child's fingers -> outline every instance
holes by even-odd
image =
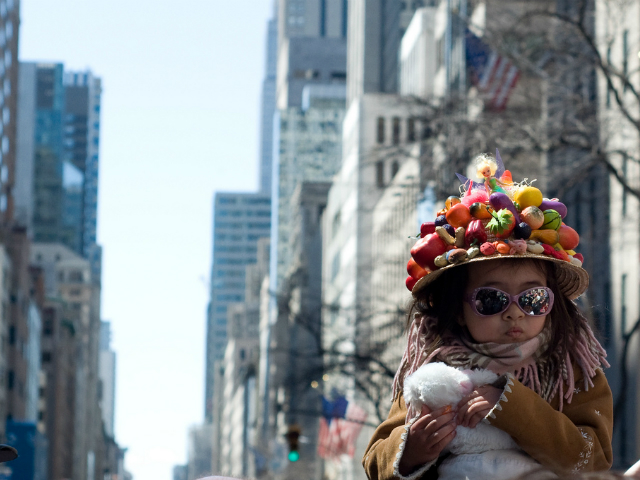
[[[441,427],[455,418],[455,412],[445,413],[447,414],[440,413],[438,416],[437,411],[421,417],[412,425],[411,430],[416,431],[426,430],[430,425],[431,427],[430,431],[433,432]]]
[[[440,452],[446,448],[447,446],[453,439],[456,435],[456,433],[455,426],[451,431],[439,440],[432,448],[432,449],[437,451]]]
[[[482,397],[476,397],[469,400],[464,406],[460,408],[458,415],[458,420],[461,425],[467,427],[474,428],[480,420],[481,420],[490,412],[493,405]]]

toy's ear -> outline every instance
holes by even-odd
[[[472,382],[470,380],[466,379],[465,380],[461,380],[459,383],[464,396],[468,394],[472,391],[474,386]]]

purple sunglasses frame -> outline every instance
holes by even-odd
[[[486,317],[500,314],[507,310],[512,303],[515,303],[522,312],[527,316],[538,317],[548,315],[553,307],[554,301],[554,295],[552,290],[548,287],[538,286],[540,287],[533,287],[523,291],[516,295],[511,295],[499,289],[492,287],[480,287],[476,289],[469,295],[465,296],[464,300],[468,303],[476,315],[483,317]],[[509,303],[500,311],[494,314],[486,315],[478,312],[475,302],[477,294],[482,290],[491,290],[499,292],[505,295],[509,299]],[[542,289],[546,291],[549,297],[550,304],[546,313],[539,315],[533,315],[525,311],[520,305],[518,301],[520,297],[530,291],[537,289]]]

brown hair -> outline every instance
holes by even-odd
[[[465,333],[459,321],[462,317],[463,297],[469,277],[468,265],[462,265],[445,272],[435,281],[424,287],[411,304],[407,321],[408,344],[394,382],[394,396],[403,386],[405,375],[413,371],[434,351],[442,344],[442,338],[447,332],[458,338]],[[548,347],[541,359],[547,366],[546,374],[557,381],[564,378],[569,383],[568,373],[571,379],[571,363],[580,365],[585,375],[585,382],[593,376],[595,368],[602,364],[608,366],[604,358],[606,354],[593,335],[586,318],[580,311],[575,303],[560,291],[557,280],[558,268],[555,263],[537,259],[504,258],[499,261],[518,266],[524,265],[523,261],[533,262],[534,266],[545,275],[548,287],[554,292],[554,306],[546,319],[551,329],[551,335]],[[419,341],[417,336],[422,338],[428,342]],[[559,384],[561,396],[563,390]]]
[[[447,331],[459,337],[463,330],[458,321],[462,316],[464,291],[468,281],[468,265],[462,265],[443,273],[439,279],[426,286],[418,295],[411,304],[406,326],[408,330],[414,320],[413,314],[417,313],[437,319],[435,326],[437,335],[441,336]],[[545,274],[548,287],[554,292],[554,305],[548,316],[548,321],[551,326],[552,335],[547,353],[555,351],[567,352],[571,354],[572,344],[571,339],[587,333],[588,327],[587,320],[574,302],[570,300],[559,290],[557,280],[557,267],[555,263],[537,259],[505,259],[500,260],[518,266],[524,265],[523,261],[530,262],[540,271]]]

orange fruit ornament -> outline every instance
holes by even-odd
[[[466,227],[472,219],[472,216],[467,206],[461,203],[457,203],[459,204],[454,205],[446,212],[445,216],[448,223],[455,228],[462,227]]]
[[[445,210],[449,210],[451,207],[457,204],[461,203],[461,201],[459,197],[453,196],[451,196],[446,199],[445,204]]]
[[[485,219],[491,219],[492,217],[491,213],[488,211],[488,207],[484,203],[476,202],[470,206],[470,212],[473,217],[480,220]]]

